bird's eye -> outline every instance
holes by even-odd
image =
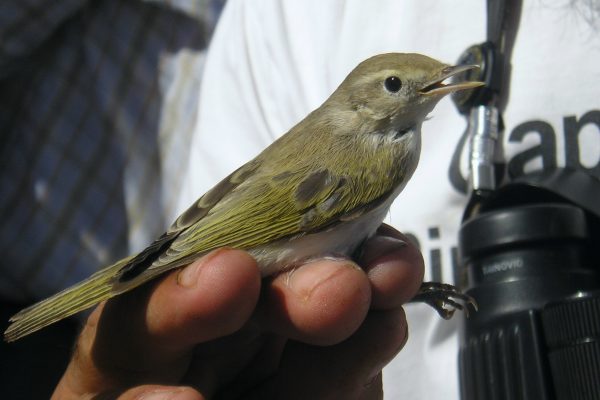
[[[384,82],[384,85],[386,89],[390,92],[395,93],[399,91],[401,89],[402,85],[402,81],[396,76],[391,76],[387,78],[386,78]]]

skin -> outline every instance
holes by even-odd
[[[54,394],[53,399],[86,398],[153,399],[243,399],[309,398],[382,399],[381,369],[403,348],[408,336],[407,325],[402,305],[416,294],[423,278],[423,260],[419,251],[407,242],[405,237],[390,227],[382,226],[376,235],[367,242],[358,261],[363,268],[347,259],[326,259],[316,260],[267,280],[262,280],[254,259],[241,250],[219,249],[184,268],[97,307],[88,320],[78,340],[72,359]]]

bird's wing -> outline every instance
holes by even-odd
[[[239,168],[221,181],[196,201],[184,212],[179,216],[166,232],[151,244],[135,256],[121,268],[115,278],[118,283],[128,283],[123,286],[131,286],[131,281],[139,276],[151,266],[171,245],[180,234],[203,219],[216,204],[240,184],[244,182],[255,172],[258,167],[259,163],[253,160]],[[145,276],[143,280],[148,280],[149,276]]]
[[[284,173],[268,178],[260,174],[248,176],[247,180],[236,186],[209,210],[197,213],[202,216],[192,223],[189,219],[183,219],[188,225],[152,265],[150,269],[164,270],[187,264],[200,255],[223,246],[248,249],[285,238],[290,238],[325,229],[339,221],[355,218],[379,204],[381,199],[386,199],[390,189],[383,185],[360,185],[356,177],[337,175],[326,169],[322,169],[311,173],[300,170],[293,173]],[[368,187],[368,193],[360,195],[356,191],[357,187]],[[185,213],[194,213],[189,210]]]

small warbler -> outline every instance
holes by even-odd
[[[298,265],[309,259],[332,254],[350,257],[365,239],[372,236],[381,223],[393,201],[403,189],[415,170],[420,156],[422,123],[443,95],[480,86],[480,82],[444,83],[448,79],[474,66],[449,66],[423,55],[391,53],[374,56],[358,65],[323,104],[252,160],[235,171],[205,194],[177,219],[164,234],[139,254],[121,260],[101,270],[85,280],[14,315],[3,337],[8,341],[13,341],[119,294],[126,292],[170,270],[184,266],[214,249],[224,246],[246,250],[255,258],[264,277]],[[416,298],[433,305],[444,318],[453,314],[443,306],[464,307],[453,299],[471,301],[452,286],[426,283]]]

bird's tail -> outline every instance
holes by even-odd
[[[17,313],[10,320],[11,324],[4,333],[4,340],[8,342],[14,341],[62,319],[89,308],[122,292],[124,290],[114,291],[115,276],[133,257],[128,257],[94,274],[87,279]]]

